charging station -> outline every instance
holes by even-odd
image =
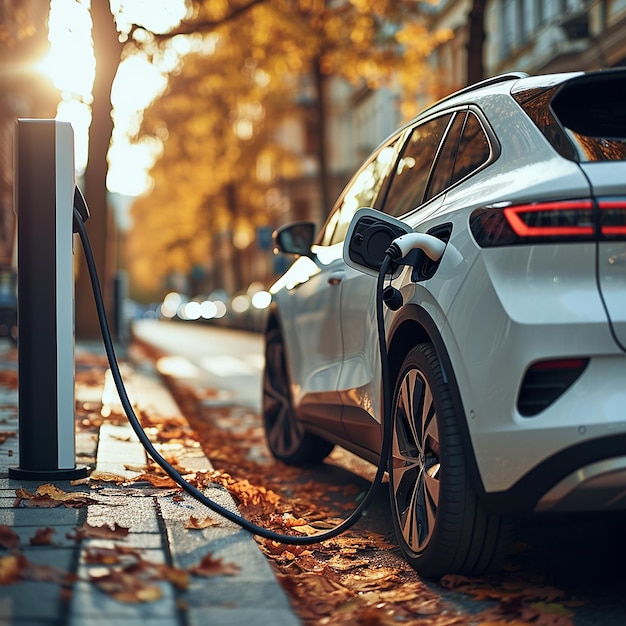
[[[74,323],[73,216],[75,185],[73,130],[70,123],[41,119],[19,119],[16,126],[15,143],[15,204],[17,216],[18,280],[18,430],[19,467],[9,468],[9,477],[31,480],[74,479],[87,476],[87,468],[75,465]]]

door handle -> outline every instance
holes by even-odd
[[[339,285],[341,283],[345,276],[345,272],[341,271],[342,272],[335,272],[330,275],[327,280],[328,284],[335,286],[335,285]]]

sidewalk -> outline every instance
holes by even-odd
[[[31,498],[41,483],[8,479],[8,467],[19,466],[18,448],[17,373],[16,351],[7,343],[0,343],[0,597],[0,626],[18,624],[22,626],[108,626],[116,619],[126,626],[187,626],[258,625],[295,626],[300,623],[266,559],[250,534],[211,512],[175,488],[156,488],[148,480],[132,481],[145,472],[146,454],[129,425],[124,421],[114,385],[105,365],[101,343],[76,345],[76,465],[88,465],[92,478],[72,486],[68,481],[53,481],[58,490]],[[148,363],[127,364],[121,371],[137,413],[173,420],[184,432],[184,442],[161,443],[158,451],[190,472],[213,469],[198,443],[190,438],[191,430],[166,388]],[[233,500],[222,486],[210,486],[207,495],[229,509],[236,510]],[[216,525],[198,529],[185,527],[212,517]],[[207,575],[210,568],[216,568],[220,575]],[[130,482],[119,484],[123,476]]]

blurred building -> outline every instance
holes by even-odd
[[[55,117],[59,93],[36,69],[37,63],[42,60],[49,48],[47,21],[49,12],[43,11],[41,0],[14,0],[2,2],[0,8],[0,233],[0,266],[9,266],[14,262],[15,218],[13,203],[13,145],[16,119],[21,118],[51,118]]]
[[[486,77],[514,70],[542,74],[556,72],[609,68],[626,64],[626,0],[482,0],[484,7],[485,42],[483,56]],[[439,67],[456,77],[458,83],[463,84],[469,60],[465,53],[467,41],[467,17],[472,4],[471,0],[459,2],[449,0],[441,3],[437,18],[451,20],[459,40],[446,43],[436,54]]]

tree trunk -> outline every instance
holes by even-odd
[[[485,0],[473,0],[469,16],[467,51],[467,83],[472,84],[481,81],[484,77],[483,46],[485,39],[484,12],[485,12]]]
[[[315,107],[318,139],[317,144],[318,179],[321,209],[320,221],[319,226],[324,222],[332,207],[331,190],[327,158],[327,137],[326,122],[327,100],[327,81],[321,70],[320,59],[316,58],[313,63],[313,69],[316,91],[316,98]]]
[[[122,48],[108,0],[91,0],[94,48],[96,60],[96,73],[93,90],[92,119],[89,135],[88,161],[84,179],[84,193],[91,215],[86,225],[99,275],[109,320],[115,319],[113,312],[113,287],[115,232],[114,216],[107,203],[106,177],[108,169],[107,156],[113,129],[111,95],[112,84],[120,62]],[[75,326],[76,337],[83,339],[99,337],[100,332],[89,277],[82,253],[78,262],[75,302],[76,319]]]

